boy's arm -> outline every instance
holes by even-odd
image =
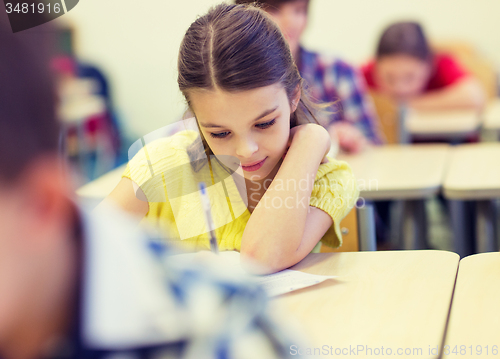
[[[344,122],[352,126],[359,130],[371,144],[383,144],[385,137],[381,128],[374,104],[368,92],[366,82],[364,76],[358,69],[343,61],[338,60],[335,65],[337,76],[328,76],[328,78],[336,78],[335,88],[342,103]]]
[[[409,106],[418,110],[435,110],[458,109],[475,109],[480,111],[483,107],[485,103],[485,93],[478,80],[470,76],[468,76],[456,83],[439,90],[435,90],[421,95],[409,101]]]

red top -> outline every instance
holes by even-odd
[[[452,56],[445,54],[437,54],[434,58],[434,68],[435,70],[430,79],[425,91],[429,91],[441,89],[457,82],[461,79],[467,76],[467,72],[462,68]],[[370,88],[376,89],[379,87],[375,84],[374,77],[375,61],[372,61],[361,68],[367,83]]]

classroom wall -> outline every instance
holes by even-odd
[[[135,1],[131,0],[84,0],[74,10],[60,18],[60,22],[74,27],[76,52],[81,59],[99,65],[109,77],[118,110],[124,125],[125,134],[131,138],[136,138],[175,120],[182,115],[185,105],[176,83],[176,64],[178,48],[183,34],[191,22],[211,6],[220,2],[215,0],[184,0],[180,1],[166,0]],[[475,43],[481,52],[500,65],[500,23],[497,19],[500,12],[500,0],[311,0],[311,10],[309,26],[304,36],[304,42],[308,47],[341,54],[345,58],[357,63],[362,62],[372,54],[377,39],[384,25],[399,19],[415,19],[422,21],[431,37],[439,39],[463,39]]]

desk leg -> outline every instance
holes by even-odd
[[[465,201],[457,200],[448,200],[449,207],[450,219],[452,230],[453,237],[454,251],[459,254],[462,258],[473,253],[473,249],[471,247],[472,242],[469,234],[470,230],[467,219],[471,217],[466,215],[466,207],[467,203]]]
[[[484,200],[480,201],[477,201],[477,218],[476,227],[477,249],[477,253],[480,253],[497,251],[495,227],[496,220],[494,204],[492,200]]]
[[[366,201],[364,206],[357,209],[358,221],[359,251],[377,251],[376,244],[375,227],[374,212],[373,203]]]
[[[399,138],[398,139],[400,144],[409,144],[411,141],[411,135],[408,130],[407,127],[408,108],[404,105],[400,105],[398,110],[399,114],[398,119],[399,117],[398,130],[399,128],[398,134]]]
[[[403,217],[404,207],[405,201],[401,200],[394,200],[391,206],[390,213],[390,240],[393,247],[400,250],[403,246],[402,239],[404,237],[403,230]]]
[[[410,249],[426,249],[428,241],[427,238],[427,218],[425,208],[425,200],[408,200],[404,202],[403,223],[403,249],[409,250]]]

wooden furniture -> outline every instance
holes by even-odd
[[[413,199],[418,199],[436,194],[441,186],[446,162],[450,146],[443,144],[423,144],[421,145],[390,145],[372,148],[359,154],[351,155],[341,154],[337,159],[346,161],[352,168],[360,189],[360,196],[368,200]]]
[[[484,252],[497,250],[495,221],[496,223],[495,206],[491,199],[500,198],[500,143],[478,143],[458,146],[453,148],[443,186],[445,198],[450,199],[450,208],[455,245],[455,251],[463,256],[471,253],[465,234],[468,230],[467,226],[468,222],[464,207],[464,201],[476,201],[477,207],[476,216],[476,224],[477,252]]]
[[[500,330],[500,308],[498,304],[500,300],[500,253],[494,252],[474,255],[464,258],[460,262],[447,333],[443,358],[455,358],[459,357],[466,358],[497,358],[500,354],[500,343],[498,334]],[[453,352],[458,352],[466,355],[457,355]]]
[[[444,182],[444,193],[446,197],[474,200],[479,199],[488,199],[494,197],[500,197],[500,143],[477,143],[457,146],[452,148],[449,161],[449,165]]]
[[[79,198],[90,208],[97,206],[106,196],[110,194],[113,189],[117,186],[121,179],[121,176],[125,170],[126,164],[118,167],[98,178],[77,189],[76,193]]]
[[[496,98],[489,102],[482,116],[483,118],[483,127],[488,130],[495,132],[495,136],[496,140],[499,140],[500,130],[500,98]]]
[[[363,347],[364,351],[358,351],[358,357],[369,358],[381,358],[380,352],[382,345],[386,353],[390,349],[391,355],[397,355],[398,348],[411,351],[404,357],[434,358],[438,356],[438,351],[430,353],[430,349],[441,346],[451,301],[459,259],[457,254],[449,252],[433,251],[396,251],[310,254],[302,261],[291,268],[309,273],[339,276],[323,283],[278,297],[271,302],[296,320],[299,327],[305,334],[310,347],[333,347],[334,352],[331,357],[341,357],[334,348],[358,348]],[[372,354],[366,351],[367,347],[372,349]]]
[[[445,42],[437,42],[433,44],[433,48],[437,51],[452,54],[462,66],[480,82],[485,92],[488,99],[492,99],[498,95],[498,87],[496,69],[495,64],[478,52],[474,45],[465,41],[449,41]]]
[[[400,115],[397,103],[390,97],[374,90],[370,90],[369,92],[374,104],[378,116],[381,129],[386,139],[386,144],[397,144],[401,142],[400,138],[401,136]]]
[[[340,155],[338,159],[347,161],[353,170],[360,190],[360,197],[367,201],[388,200],[404,200],[403,221],[403,248],[408,249],[421,249],[426,247],[427,237],[427,225],[424,202],[428,198],[438,193],[442,184],[449,147],[448,145],[436,144],[438,145],[390,145],[372,148],[362,153],[354,155]]]
[[[479,132],[483,117],[474,110],[454,110],[432,111],[419,111],[398,106],[390,97],[372,90],[370,93],[375,105],[383,133],[386,137],[388,144],[409,143],[412,138],[430,140],[436,139],[454,141],[460,141]]]
[[[358,225],[357,214],[356,208],[353,208],[343,220],[342,220],[340,225],[341,227],[343,242],[342,246],[338,248],[333,248],[322,245],[321,249],[321,253],[336,252],[355,252],[359,251]]]
[[[374,90],[370,90],[370,95],[372,99],[379,119],[379,123],[387,144],[394,144],[401,143],[401,129],[400,113],[398,105],[392,98],[384,94]]]
[[[478,133],[481,125],[481,116],[474,110],[419,111],[409,109],[406,114],[404,121],[406,130],[412,138],[421,138],[430,140],[435,139],[448,140],[453,142],[463,140],[470,136]]]

